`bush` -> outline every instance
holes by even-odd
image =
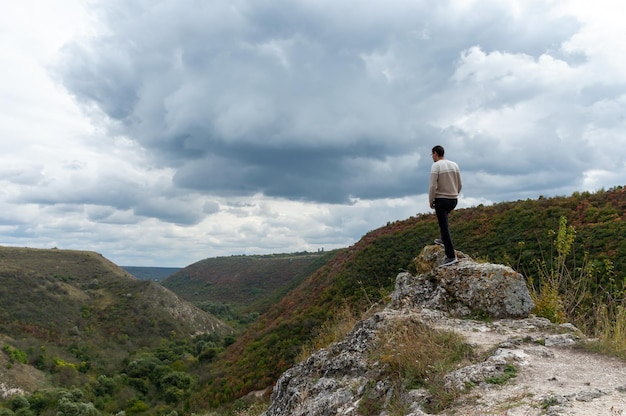
[[[99,413],[92,403],[75,402],[69,397],[64,397],[59,400],[57,416],[95,416],[99,415]]]
[[[168,374],[161,378],[159,385],[161,388],[174,387],[181,389],[186,389],[190,387],[192,379],[190,375],[186,373],[177,371],[178,372],[172,372]]]
[[[126,409],[126,413],[130,415],[137,414],[139,414],[148,410],[149,410],[149,406],[143,401],[139,399],[135,398],[130,402]]]
[[[184,399],[185,395],[185,391],[179,388],[170,386],[165,389],[164,395],[165,401],[169,404],[173,404],[178,403]]]
[[[14,396],[10,401],[10,406],[13,411],[16,411],[23,408],[28,408],[30,407],[30,403],[28,399],[24,396],[20,395],[16,396]]]
[[[7,344],[6,343],[3,347],[3,351],[9,356],[11,361],[16,361],[23,364],[27,364],[28,362],[28,358],[26,353],[18,349],[14,348]]]

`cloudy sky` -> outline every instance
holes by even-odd
[[[0,245],[95,250],[120,265],[153,266],[184,266],[208,257],[318,250],[350,246],[371,229],[429,210],[426,195],[432,145],[443,144],[448,158],[459,163],[465,183],[459,207],[596,190],[626,184],[626,1],[486,0],[387,0],[383,1],[323,0],[2,0],[0,19]]]

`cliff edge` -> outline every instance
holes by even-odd
[[[398,415],[419,416],[431,414],[456,415],[583,415],[623,415],[626,407],[626,362],[590,353],[579,346],[584,336],[571,324],[557,325],[529,314],[533,305],[524,276],[505,266],[478,262],[458,251],[459,264],[440,268],[444,253],[438,246],[426,246],[414,261],[417,272],[415,276],[405,272],[398,275],[391,299],[383,309],[358,322],[344,340],[320,350],[282,375],[273,389],[270,406],[263,416]],[[402,350],[407,338],[395,338],[399,328],[409,328],[426,337],[432,332],[454,334],[471,348],[472,361],[461,361],[441,378],[437,392],[428,381],[414,378],[411,384],[396,374],[399,370],[391,364],[394,351],[379,352],[382,344]],[[435,411],[433,402],[440,399],[442,389],[451,400]],[[422,364],[436,366],[435,362]]]

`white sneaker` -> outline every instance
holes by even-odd
[[[434,242],[439,245],[443,247],[444,246],[445,246],[443,241],[440,239],[435,239]]]

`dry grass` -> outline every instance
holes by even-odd
[[[426,411],[433,412],[439,412],[451,404],[458,396],[459,392],[445,386],[443,380],[445,375],[458,367],[470,364],[474,357],[473,348],[465,342],[462,336],[453,332],[434,329],[419,321],[408,320],[395,324],[385,332],[385,339],[380,339],[372,354],[374,359],[380,362],[385,368],[386,375],[395,379],[395,383],[405,389],[425,388],[430,394],[432,399],[424,405]],[[397,404],[395,408],[403,408]]]
[[[589,343],[588,346],[598,352],[615,356],[626,359],[626,310],[622,305],[616,306],[601,305],[597,309],[597,322],[596,341]]]
[[[235,409],[229,407],[229,408],[216,409],[208,412],[199,416],[261,416],[268,408],[270,404],[266,401],[260,401],[255,401]]]
[[[449,406],[458,396],[459,392],[444,386],[443,377],[452,370],[471,363],[475,356],[473,348],[465,342],[462,336],[453,332],[434,329],[419,321],[407,319],[393,325],[382,332],[385,338],[380,338],[371,353],[371,359],[376,362],[384,369],[383,374],[394,386],[394,396],[388,404],[386,409],[393,415],[401,415],[407,410],[407,404],[402,402],[402,391],[421,387],[429,391],[432,399],[424,405],[427,411],[438,412]],[[359,317],[345,305],[333,314],[334,318],[321,326],[317,337],[304,346],[299,357],[299,361],[306,360],[312,353],[333,343],[343,340],[348,332],[353,329]],[[380,408],[380,398],[368,398],[366,393],[360,404],[360,413],[370,414]]]
[[[564,323],[566,320],[565,312],[558,287],[555,286],[553,282],[542,282],[541,288],[540,292],[531,287],[530,294],[535,306],[533,312],[536,315],[546,318],[555,323]]]
[[[318,350],[326,347],[336,342],[343,340],[348,333],[352,330],[357,322],[360,318],[353,312],[347,304],[342,307],[337,309],[335,313],[331,314],[333,318],[321,325],[315,338],[304,344],[296,361],[301,362],[305,360]]]

